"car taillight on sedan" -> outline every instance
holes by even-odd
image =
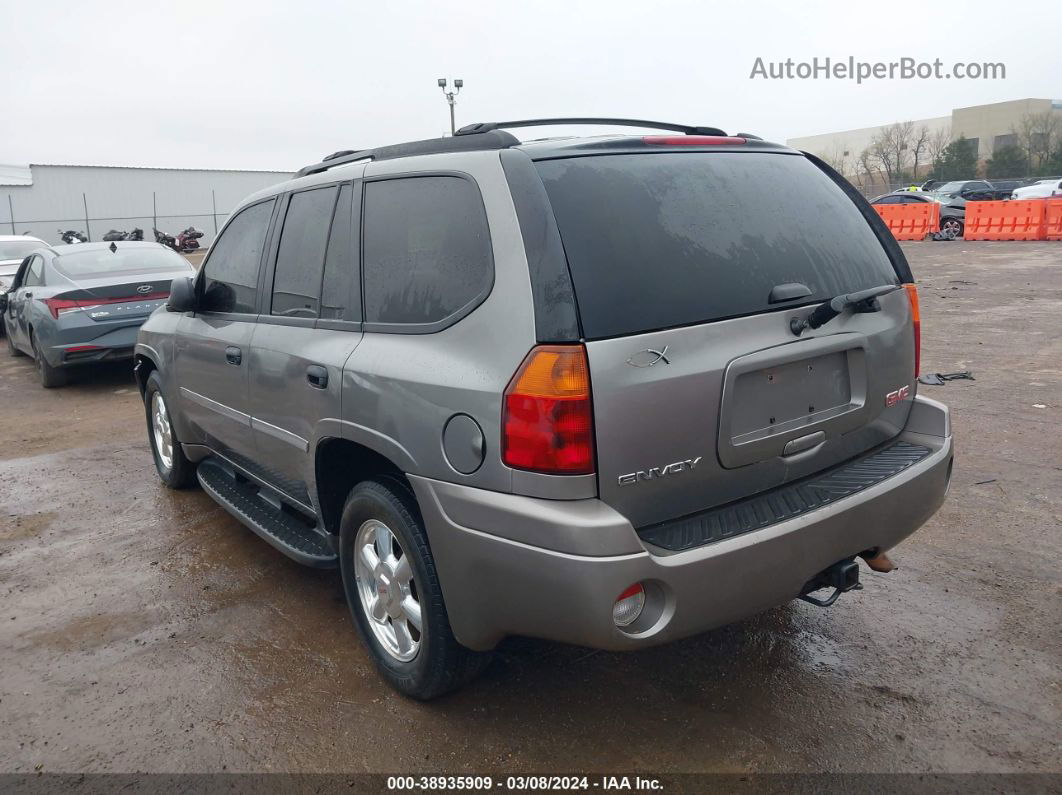
[[[169,295],[168,291],[159,291],[150,293],[126,296],[99,298],[95,297],[78,299],[65,298],[60,296],[44,299],[44,303],[48,306],[53,318],[57,319],[62,315],[69,312],[89,309],[104,305],[155,301],[168,299]]]
[[[503,462],[510,467],[550,474],[591,474],[595,468],[593,422],[588,362],[585,347],[581,345],[545,345],[534,348],[523,361],[504,393],[502,454]]]
[[[83,307],[83,303],[76,300],[58,298],[55,297],[43,299],[53,318],[57,319],[62,315],[74,311],[80,311]]]

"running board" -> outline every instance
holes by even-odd
[[[204,490],[228,512],[277,549],[299,563],[316,568],[329,568],[338,565],[338,557],[326,538],[317,530],[295,516],[284,511],[276,497],[253,482],[239,477],[235,471],[215,458],[208,458],[199,463],[197,477]]]

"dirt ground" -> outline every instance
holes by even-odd
[[[153,471],[140,399],[127,367],[103,369],[61,390],[43,391],[28,359],[0,356],[0,772],[96,771],[491,772],[915,771],[1061,772],[1062,693],[1062,243],[959,243],[905,244],[918,280],[923,310],[923,372],[972,370],[976,378],[920,390],[951,405],[957,453],[953,485],[943,510],[892,555],[901,568],[890,575],[864,574],[865,590],[847,595],[827,611],[798,601],[733,626],[662,648],[620,656],[519,638],[505,642],[485,678],[463,691],[427,706],[407,700],[384,686],[354,633],[336,573],[302,569],[242,527],[199,490],[176,493],[162,487]]]

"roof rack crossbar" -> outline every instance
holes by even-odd
[[[539,126],[566,125],[598,125],[623,126],[674,131],[690,135],[726,136],[725,132],[719,128],[704,126],[694,126],[671,123],[637,119],[586,117],[578,118],[552,118],[476,123],[465,126],[456,131],[455,135],[459,136],[483,133],[495,130]]]
[[[479,131],[477,135],[466,134],[460,137],[451,137],[430,139],[361,150],[344,150],[331,154],[318,163],[306,166],[297,172],[296,177],[300,177],[320,173],[339,166],[363,160],[384,160],[418,155],[465,151],[496,150],[512,147],[521,143],[516,137],[504,131],[491,129]]]

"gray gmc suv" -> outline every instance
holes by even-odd
[[[885,553],[923,524],[945,500],[953,461],[947,407],[916,395],[919,351],[918,298],[905,257],[873,209],[829,166],[809,154],[718,129],[629,120],[569,119],[475,124],[452,137],[332,155],[285,183],[250,196],[229,218],[196,278],[175,280],[168,301],[143,324],[134,355],[157,472],[174,489],[198,482],[223,507],[280,551],[309,566],[338,566],[355,624],[384,676],[402,692],[426,700],[468,682],[506,635],[526,635],[611,650],[637,649],[702,632],[799,597],[823,606],[859,585],[859,559],[878,572],[893,568]],[[665,133],[520,142],[507,128],[606,121]]]

